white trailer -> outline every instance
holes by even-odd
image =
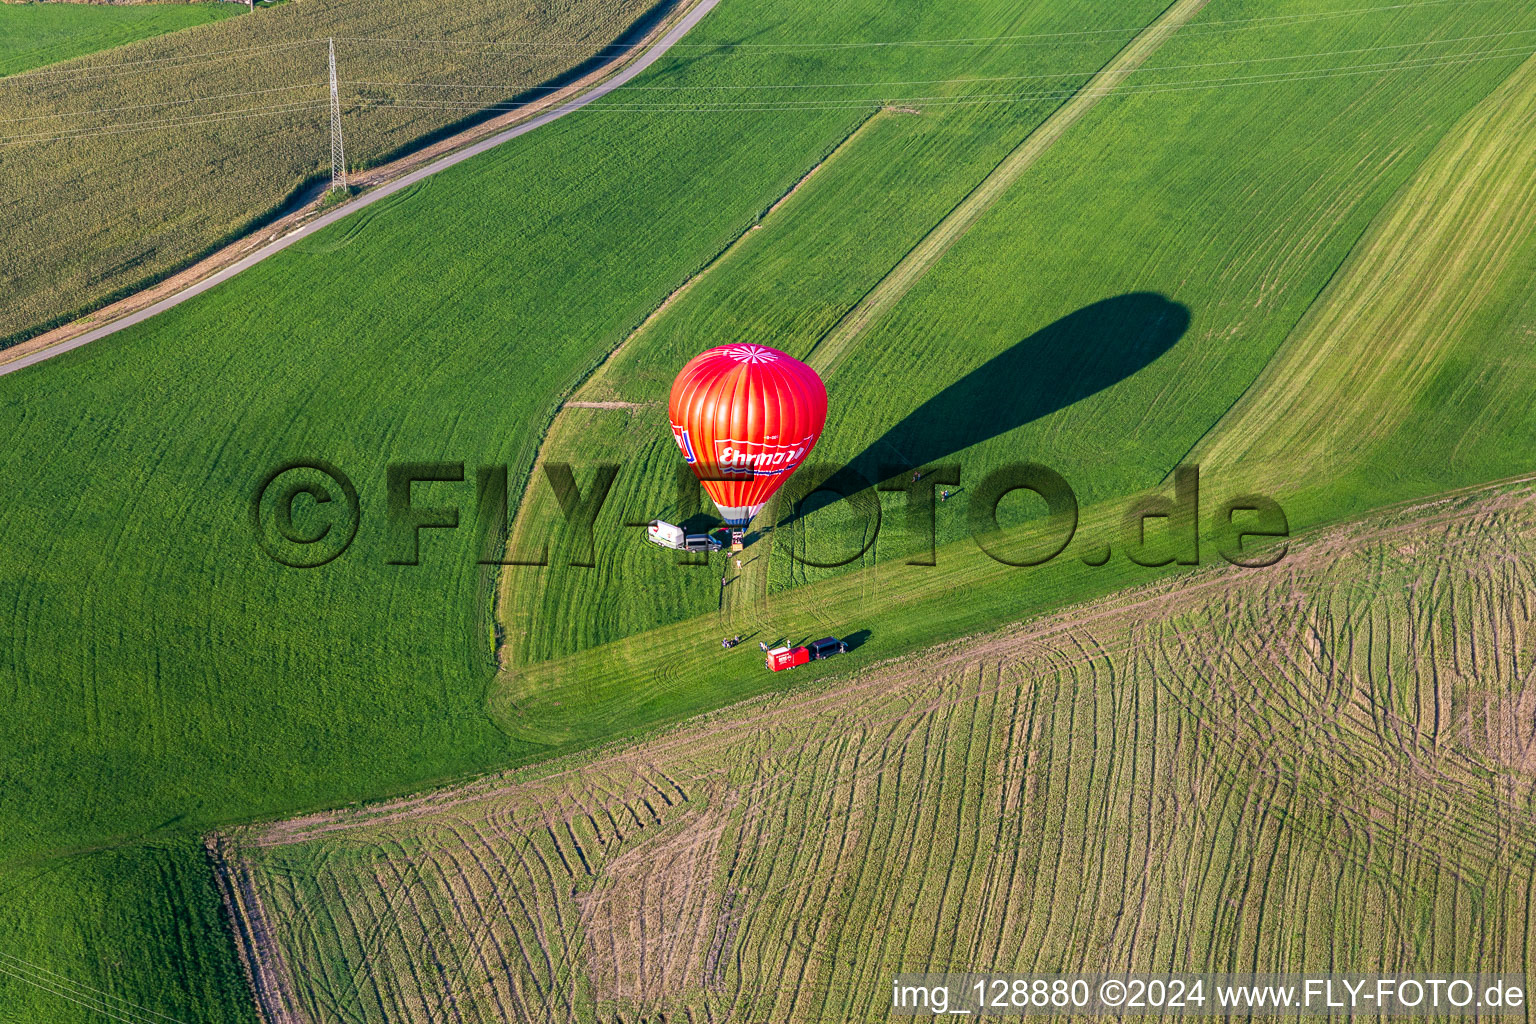
[[[654,543],[664,547],[679,550],[684,549],[685,534],[681,527],[659,520],[651,520],[647,525],[647,539]]]
[[[647,539],[660,546],[676,550],[714,552],[722,549],[723,544],[711,534],[686,534],[681,527],[658,520],[651,520],[647,525]]]

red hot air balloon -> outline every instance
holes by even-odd
[[[726,522],[738,534],[811,452],[823,429],[827,413],[827,395],[823,382],[812,368],[782,352],[758,344],[736,344],[709,349],[692,359],[675,378],[669,400],[669,417],[676,442]]]

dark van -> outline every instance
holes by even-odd
[[[806,645],[812,660],[821,660],[838,653],[846,653],[848,649],[847,644],[835,637],[826,637],[810,643]]]

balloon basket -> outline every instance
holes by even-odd
[[[739,552],[743,550],[745,546],[744,539],[744,529],[734,528],[730,530],[730,551],[735,552]]]

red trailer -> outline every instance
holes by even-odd
[[[796,647],[779,647],[768,650],[765,661],[766,667],[773,671],[780,671],[809,663],[810,653],[806,647],[801,646]]]

